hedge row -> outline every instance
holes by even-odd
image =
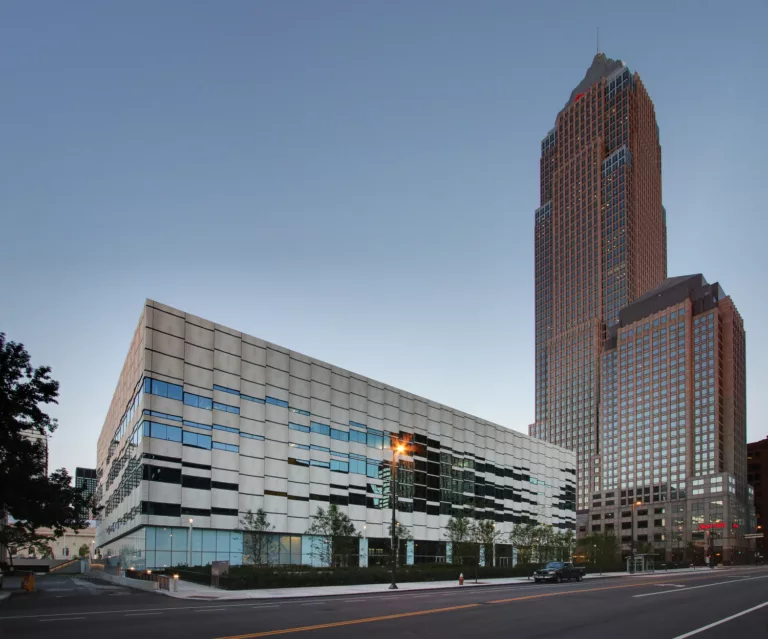
[[[309,587],[339,585],[383,584],[391,581],[390,567],[382,566],[363,568],[320,568],[305,566],[286,566],[260,567],[244,565],[230,567],[228,576],[220,578],[220,587],[231,590],[270,588]],[[475,566],[444,564],[416,564],[408,566],[399,566],[397,572],[397,582],[424,582],[457,580],[461,572],[467,580],[475,578]],[[514,567],[478,567],[477,574],[479,579],[484,579],[529,576],[537,566],[519,565]],[[210,566],[191,568],[181,566],[176,569],[166,569],[167,574],[179,574],[182,579],[203,584],[210,584]]]

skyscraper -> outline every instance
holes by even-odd
[[[599,53],[557,117],[554,126],[542,140],[540,167],[540,205],[535,214],[536,354],[536,419],[529,434],[576,451],[578,469],[577,508],[588,508],[588,496],[600,482],[594,474],[592,461],[599,453],[599,407],[602,347],[609,328],[618,322],[619,310],[666,279],[666,216],[661,195],[661,149],[653,104],[637,73],[632,73],[625,64]]]
[[[84,487],[87,495],[93,495],[96,490],[98,481],[96,470],[92,469],[77,467],[75,473],[75,486],[78,488]],[[91,516],[91,512],[86,512],[81,515],[88,520]]]
[[[582,514],[578,532],[615,532],[628,549],[634,542],[651,544],[657,554],[681,561],[690,541],[697,545],[700,559],[704,549],[715,562],[744,562],[750,544],[744,535],[752,530],[754,522],[752,491],[747,484],[745,330],[737,308],[718,283],[709,284],[701,274],[670,278],[620,311],[619,322],[610,327],[603,348],[601,376],[600,453],[591,460],[594,488],[589,497],[589,515]]]

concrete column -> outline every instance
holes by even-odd
[[[359,567],[368,567],[368,538],[359,538]]]

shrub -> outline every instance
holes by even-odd
[[[379,566],[364,568],[351,567],[339,568],[322,568],[306,566],[275,566],[271,567],[245,565],[231,567],[227,576],[220,578],[220,587],[231,590],[273,588],[310,587],[340,585],[382,584],[389,583],[391,576],[389,567]],[[449,564],[416,564],[408,566],[399,566],[397,572],[397,582],[424,582],[457,580],[460,573],[464,573],[468,581],[475,571],[468,572],[469,566]],[[480,567],[477,572],[480,579],[526,576],[531,574],[533,566],[522,565],[514,567]],[[179,574],[182,579],[196,583],[210,585],[210,566],[203,567],[166,569],[166,574]]]

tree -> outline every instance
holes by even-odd
[[[474,535],[473,526],[473,521],[462,515],[458,515],[450,518],[446,525],[444,535],[447,540],[452,543],[452,558],[462,558],[465,554],[469,554],[471,550],[470,546],[473,540]]]
[[[601,572],[613,568],[619,559],[620,545],[618,538],[611,532],[595,532],[577,541],[577,546],[580,552],[586,557],[588,562],[594,564]]]
[[[654,549],[651,543],[647,541],[635,541],[635,555],[648,555],[654,553]]]
[[[539,539],[541,532],[540,527],[534,522],[516,524],[510,534],[509,538],[510,542],[517,550],[517,564],[530,564],[533,560],[534,550],[538,547]]]
[[[501,532],[496,529],[496,522],[491,520],[481,520],[475,522],[474,531],[475,541],[479,548],[483,548],[486,564],[493,555],[494,545],[500,542],[503,536]]]
[[[317,537],[312,541],[313,553],[321,565],[334,566],[337,554],[342,554],[351,550],[350,543],[351,539],[356,539],[361,536],[346,513],[341,512],[336,504],[331,504],[327,511],[318,506],[316,514],[312,516],[312,521],[306,534]]]
[[[576,544],[575,536],[572,530],[568,530],[560,531],[556,537],[555,543],[562,561],[571,561],[571,556]]]
[[[271,565],[273,558],[277,551],[277,543],[272,533],[274,527],[268,520],[267,515],[263,508],[259,508],[255,514],[249,509],[241,522],[241,527],[244,531],[244,553],[256,566]]]
[[[89,544],[85,543],[79,547],[78,552],[78,556],[82,558],[86,558],[88,557],[90,553],[90,549]]]
[[[395,537],[397,540],[397,544],[392,553],[392,561],[399,561],[401,541],[409,541],[413,539],[412,533],[408,527],[404,526],[397,522],[395,529]],[[388,537],[391,546],[392,534],[392,526],[390,522],[388,529]]]
[[[57,403],[59,384],[50,377],[50,367],[32,368],[30,356],[22,344],[6,341],[5,333],[0,333],[0,522],[8,516],[10,523],[0,528],[0,546],[14,545],[22,547],[40,543],[40,538],[35,533],[36,528],[47,527],[52,529],[55,537],[61,536],[66,528],[78,530],[88,527],[88,522],[80,514],[98,510],[92,497],[86,494],[85,488],[72,487],[71,478],[64,468],[48,475],[46,438],[56,430],[58,423],[42,410],[41,405]]]

